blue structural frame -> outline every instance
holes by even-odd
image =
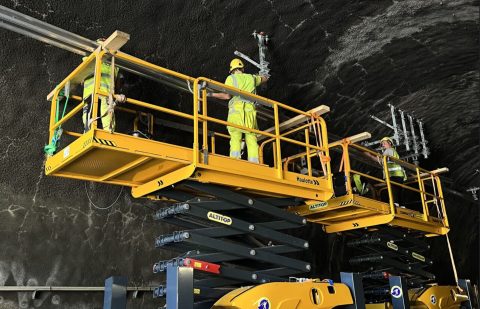
[[[459,287],[463,289],[467,294],[468,298],[468,300],[462,303],[462,307],[463,306],[467,309],[474,309],[479,307],[479,304],[478,295],[475,295],[475,294],[472,287],[471,282],[469,279],[459,279],[458,282]]]
[[[408,289],[407,282],[405,278],[400,276],[389,276],[390,291],[392,304],[394,309],[409,309],[410,305],[408,295]]]
[[[104,305],[103,309],[126,309],[127,289],[127,277],[119,276],[112,276],[105,280]]]
[[[362,278],[360,274],[354,273],[341,272],[341,282],[348,286],[354,300],[354,304],[344,307],[350,309],[365,309],[365,302],[363,285]]]
[[[194,298],[193,281],[193,268],[185,267],[171,266],[167,266],[167,278],[166,299],[167,309],[188,309],[193,308]]]

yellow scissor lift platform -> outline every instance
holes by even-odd
[[[67,87],[72,90],[92,71],[99,72],[102,62],[115,63],[128,62],[147,69],[166,79],[167,83],[183,84],[187,90],[192,89],[192,113],[184,112],[148,103],[131,98],[125,98],[122,106],[116,113],[124,111],[135,113],[131,107],[167,115],[184,122],[189,122],[193,128],[193,147],[189,147],[102,129],[98,128],[99,97],[108,97],[113,101],[119,99],[118,94],[101,92],[96,78],[90,129],[83,134],[64,130],[63,133],[75,137],[72,142],[47,159],[45,169],[47,175],[71,178],[127,186],[131,187],[133,197],[148,197],[154,192],[187,179],[223,185],[264,196],[285,197],[295,197],[325,200],[330,198],[333,192],[329,162],[322,162],[323,175],[316,177],[282,169],[282,147],[288,143],[301,147],[305,150],[315,149],[324,158],[328,158],[328,144],[326,126],[318,111],[325,112],[329,108],[325,106],[310,112],[304,112],[272,100],[248,93],[205,78],[194,78],[168,70],[118,51],[113,57],[104,50],[99,49],[91,55],[48,95],[52,100],[50,131],[50,140],[55,136],[58,129],[82,110],[84,104],[79,96],[70,95],[70,99],[81,101],[57,122],[54,116],[58,112],[61,96],[60,92]],[[241,96],[272,108],[274,127],[264,131],[247,128],[213,117],[214,106],[208,110],[207,97],[207,90],[212,91],[222,91]],[[212,123],[218,127],[227,125],[254,132],[265,137],[261,148],[260,165],[215,153],[215,138],[223,138],[226,144],[229,136],[209,130]],[[295,114],[299,122],[310,122],[301,126],[302,134],[307,134],[313,125],[319,137],[316,145],[310,145],[308,139],[299,140],[288,135],[298,132],[279,132],[283,127],[279,120],[279,113],[282,109]],[[272,154],[263,153],[264,145],[272,145]],[[80,122],[81,117],[77,114],[75,121]]]
[[[336,196],[327,201],[309,201],[306,205],[290,208],[294,212],[305,217],[310,221],[324,225],[326,232],[331,233],[366,228],[384,224],[419,231],[428,236],[446,235],[449,230],[448,222],[439,174],[448,169],[438,169],[434,171],[428,171],[398,159],[387,157],[358,145],[351,143],[348,138],[329,145],[330,149],[335,149],[340,154],[339,177],[342,177],[345,188],[340,196]],[[364,161],[362,158],[364,153],[370,153],[378,158],[378,167],[384,175],[384,179],[372,176],[365,172],[361,172],[352,168],[352,164],[359,166]],[[389,179],[387,168],[387,160],[392,160],[401,165],[409,176],[404,183],[397,183]],[[417,203],[415,209],[401,205],[396,205],[393,199],[392,189],[396,187],[405,193],[410,192],[411,205]],[[363,196],[359,194],[361,188],[357,189],[352,179],[355,175],[363,177],[369,184],[369,192]],[[384,192],[385,202],[381,200],[382,190]],[[352,160],[351,152],[354,153],[356,160]]]
[[[47,175],[85,180],[132,187],[133,197],[154,197],[155,192],[185,180],[190,180],[221,185],[259,196],[278,197],[296,197],[306,201],[305,205],[296,207],[290,210],[306,217],[309,221],[325,225],[327,232],[337,232],[386,224],[422,231],[430,235],[442,235],[448,233],[448,223],[438,175],[401,162],[415,172],[413,185],[399,184],[373,177],[350,168],[349,149],[353,147],[358,151],[371,151],[351,143],[349,138],[329,145],[325,121],[319,116],[330,109],[325,106],[306,112],[254,94],[246,93],[207,78],[194,78],[169,70],[120,52],[109,53],[107,49],[98,48],[52,91],[48,98],[52,100],[50,124],[50,141],[57,135],[57,131],[72,120],[80,122],[84,102],[80,96],[69,95],[70,99],[80,101],[58,120],[63,93],[69,93],[88,76],[95,72],[95,86],[91,101],[92,115],[90,119],[90,128],[85,133],[63,130],[63,134],[74,138],[69,144],[47,158],[45,169]],[[127,63],[159,78],[169,85],[186,90],[192,95],[192,105],[189,112],[171,109],[114,93],[106,93],[100,90],[99,71],[104,62],[114,65]],[[98,125],[99,113],[99,100],[103,96],[111,102],[122,103],[121,107],[116,106],[115,112],[145,113],[152,117],[152,113],[178,119],[191,127],[193,143],[192,147],[100,129]],[[214,106],[209,108],[207,91],[219,91],[242,97],[268,107],[274,123],[273,127],[265,130],[246,128],[215,117],[218,113]],[[219,138],[228,141],[228,135],[218,132],[218,128],[223,128],[227,125],[255,133],[259,136],[260,148],[260,165],[215,153]],[[389,203],[354,194],[350,178],[355,173],[375,180],[388,191]],[[392,199],[392,186],[404,186],[418,193],[422,202],[423,212],[395,208]],[[341,163],[345,176],[346,194],[331,199],[334,193],[330,155],[331,148],[339,148],[343,151]],[[291,160],[303,157],[307,168],[301,173],[290,166]],[[280,111],[294,114],[293,118],[280,123]],[[425,182],[432,178],[435,193],[428,193]],[[438,210],[436,217],[430,215],[428,208],[434,202]],[[300,149],[301,153],[291,153],[292,148],[287,145]],[[267,154],[267,146],[271,146],[272,152]]]

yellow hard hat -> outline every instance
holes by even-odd
[[[241,59],[235,58],[230,63],[230,68],[229,72],[231,72],[236,69],[242,69],[244,68],[244,64]]]
[[[381,140],[381,142],[387,141],[392,145],[394,144],[392,139],[389,137],[383,137]]]

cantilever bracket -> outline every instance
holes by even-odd
[[[235,55],[249,62],[253,65],[259,69],[259,75],[263,76],[270,77],[269,73],[270,69],[268,68],[269,62],[266,61],[266,57],[267,45],[269,39],[268,35],[263,32],[256,32],[256,30],[252,33],[257,42],[259,50],[259,62],[254,61],[253,59],[246,55],[238,51],[233,52]]]

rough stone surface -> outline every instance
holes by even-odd
[[[329,105],[333,111],[326,116],[330,131],[342,136],[368,130],[377,138],[387,133],[369,118],[369,114],[388,115],[387,103],[392,103],[424,119],[433,155],[424,165],[431,168],[447,166],[456,189],[461,190],[480,185],[478,169],[479,138],[478,1],[462,0],[349,1],[345,0],[311,1],[215,1],[211,0],[193,1],[64,1],[0,0],[0,4],[92,39],[108,35],[116,29],[131,33],[131,41],[123,48],[126,52],[160,65],[193,76],[205,76],[223,82],[234,49],[254,56],[257,47],[251,36],[253,29],[265,31],[272,36],[271,55],[272,77],[265,95],[304,110],[323,104]],[[0,116],[0,224],[1,238],[0,263],[0,285],[71,285],[100,286],[109,275],[127,275],[131,285],[157,285],[162,279],[151,274],[151,263],[171,255],[152,249],[154,237],[169,229],[154,223],[150,215],[155,204],[131,199],[129,192],[120,188],[44,176],[42,147],[47,141],[49,106],[44,97],[81,61],[80,57],[22,36],[0,29],[0,94],[2,109]],[[478,205],[450,195],[446,199],[452,228],[450,235],[460,276],[478,282],[478,230],[479,224]],[[31,300],[29,293],[0,295],[0,308],[101,308],[102,297],[44,293],[38,300]],[[315,261],[314,270],[319,276],[332,277],[339,271],[343,252],[343,238],[334,235],[326,236],[316,227],[305,231],[311,242],[309,257]],[[436,271],[441,281],[453,283],[444,239],[436,238],[432,252],[436,259]],[[131,303],[131,307],[155,307],[149,296]],[[144,85],[140,91],[162,102],[157,90]]]

